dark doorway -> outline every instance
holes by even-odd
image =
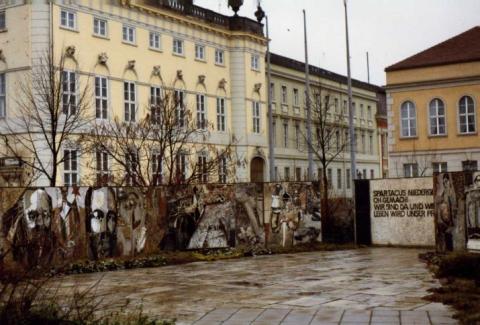
[[[357,239],[357,244],[367,245],[371,245],[371,233],[370,210],[370,195],[369,180],[355,180],[355,211]]]
[[[251,182],[264,182],[264,161],[261,157],[256,157],[252,159],[250,166],[250,170]]]

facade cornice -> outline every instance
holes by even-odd
[[[480,75],[476,76],[461,78],[453,78],[445,79],[431,80],[416,82],[407,83],[391,84],[386,86],[387,92],[392,93],[405,91],[422,90],[436,89],[440,88],[460,86],[465,86],[478,84],[480,80]]]

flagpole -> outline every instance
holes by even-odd
[[[265,16],[266,20],[266,25],[267,47],[267,85],[268,95],[267,93],[268,101],[268,111],[269,133],[269,166],[270,182],[276,181],[275,168],[274,136],[273,123],[272,101],[271,86],[271,61],[270,48],[269,27],[268,16]]]
[[[304,24],[304,34],[305,56],[305,95],[307,114],[307,132],[308,154],[308,181],[313,181],[313,157],[312,144],[311,121],[311,112],[310,89],[309,67],[308,56],[307,30],[306,23],[306,13],[304,8],[303,12]]]

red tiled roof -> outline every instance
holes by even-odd
[[[476,61],[480,61],[480,26],[475,27],[449,39],[432,47],[390,66],[385,69],[386,72],[407,69],[432,66],[469,62]]]

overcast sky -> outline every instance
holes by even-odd
[[[480,24],[480,0],[348,0],[352,66],[352,77],[367,82],[366,51],[370,53],[370,82],[379,85],[385,85],[384,68],[418,52]],[[307,21],[310,63],[332,71],[346,75],[345,37],[343,0],[260,0],[264,11],[269,15],[271,46],[272,52],[304,61],[303,24],[302,8],[307,11]],[[195,0],[195,4],[229,15],[234,14],[227,6],[228,0]],[[239,14],[243,16],[254,18],[257,0],[245,0]]]

